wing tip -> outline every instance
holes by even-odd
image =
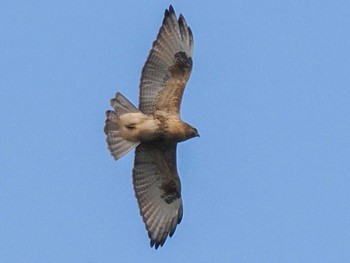
[[[164,18],[163,23],[164,23],[166,19],[170,14],[168,9],[165,9],[164,16]]]
[[[170,5],[168,9],[165,9],[163,23],[163,25],[167,24],[167,20],[169,19],[175,21],[173,20],[177,20],[176,18],[176,14],[174,9],[172,5]]]
[[[147,224],[145,224],[148,232],[148,236],[150,240],[150,247],[154,247],[156,250],[160,247],[163,247],[168,237],[171,238],[174,234],[177,228],[178,224],[180,224],[183,214],[182,206],[178,211],[178,217],[173,218],[168,224],[167,229],[169,229],[162,234],[158,235],[157,235],[154,239],[153,234],[147,226]]]
[[[153,246],[156,250],[160,247],[164,247],[162,246],[164,245],[167,238],[167,236],[164,236],[166,237],[158,241],[154,239],[151,239],[150,241],[150,245],[151,249]]]
[[[170,13],[171,14],[175,14],[175,11],[172,5],[170,4],[168,9]]]

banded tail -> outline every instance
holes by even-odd
[[[107,136],[106,140],[110,151],[115,160],[119,159],[140,144],[140,142],[129,141],[120,136],[120,121],[119,117],[126,113],[136,113],[140,111],[127,99],[121,93],[117,92],[116,96],[111,101],[111,105],[114,109],[114,111],[110,110],[106,112],[106,118],[104,130]]]

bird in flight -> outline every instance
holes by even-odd
[[[172,237],[177,226],[181,221],[183,213],[180,178],[177,171],[176,152],[177,143],[199,136],[197,129],[180,119],[180,106],[184,90],[192,69],[193,39],[192,31],[181,14],[178,19],[171,4],[165,11],[163,22],[156,39],[153,44],[142,72],[139,89],[139,107],[137,108],[119,92],[111,101],[112,110],[107,111],[104,131],[107,137],[108,148],[116,161],[136,147],[133,172],[132,171],[133,185],[140,212],[148,232],[151,247],[155,246],[156,249],[164,244],[168,236]]]

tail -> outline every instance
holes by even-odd
[[[133,104],[120,93],[118,92],[115,97],[111,100],[111,104],[115,111],[110,110],[106,112],[106,118],[104,130],[107,136],[106,140],[110,151],[115,160],[118,160],[138,145],[141,142],[135,142],[126,140],[119,135],[119,116],[126,113],[134,113],[139,111]]]

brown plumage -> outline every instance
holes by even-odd
[[[107,117],[104,130],[107,136],[107,142],[109,150],[116,160],[120,158],[128,152],[136,147],[133,174],[133,184],[140,211],[150,239],[151,246],[157,248],[163,245],[167,237],[171,237],[182,218],[183,209],[182,205],[180,180],[177,172],[176,157],[176,143],[198,136],[197,130],[180,119],[180,106],[184,90],[191,73],[193,48],[193,38],[191,30],[181,14],[177,20],[173,7],[171,6],[165,11],[164,20],[144,66],[140,82],[139,105],[138,109],[122,95],[118,93],[110,102],[115,111],[107,111]]]

